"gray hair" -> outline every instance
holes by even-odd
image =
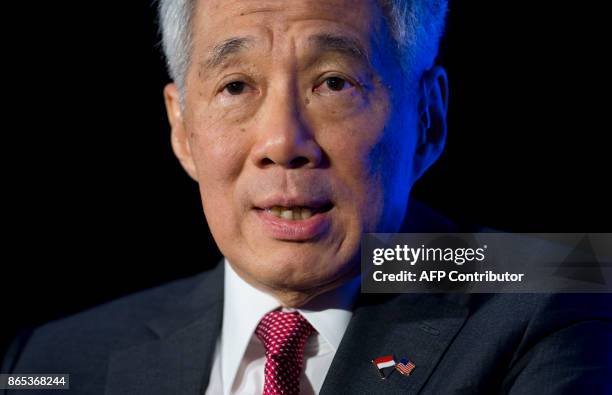
[[[428,69],[432,66],[437,54],[439,43],[443,32],[448,0],[378,0],[393,40],[393,46],[398,62],[405,77],[413,81],[419,78],[422,72]],[[179,91],[184,97],[185,78],[191,59],[191,44],[192,40],[191,21],[195,8],[195,0],[159,0],[158,9],[163,48],[170,76],[177,85]]]

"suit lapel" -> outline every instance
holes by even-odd
[[[449,300],[453,296],[428,294],[406,294],[394,297],[390,296],[364,295],[359,307],[357,307],[333,361],[322,388],[320,394],[355,393],[414,394],[418,393],[432,372],[444,352],[463,324],[468,314],[468,309]],[[370,360],[387,355],[394,355],[396,362],[404,357],[414,362],[416,367],[410,376],[404,376],[389,367],[387,379],[382,380]]]
[[[106,395],[125,394],[159,395],[172,393],[192,395],[202,394],[208,384],[215,344],[221,327],[223,308],[222,304],[223,286],[223,264],[219,264],[214,270],[203,277],[189,294],[183,297],[170,299],[164,306],[160,315],[146,324],[149,328],[158,338],[113,352],[110,358],[107,378]]]

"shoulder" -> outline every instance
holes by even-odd
[[[588,392],[595,393],[609,387],[609,375],[612,370],[612,361],[609,354],[609,346],[612,342],[612,294],[555,294],[540,297],[527,321],[521,338],[510,362],[510,368],[504,381],[504,386],[520,393],[539,388],[542,393],[571,393]]]
[[[612,294],[496,294],[487,300],[481,296],[473,300],[481,299],[478,308],[472,310],[471,315],[476,325],[471,325],[469,319],[466,323],[468,337],[476,337],[478,341],[472,350],[480,348],[494,356],[499,366],[497,373],[505,372],[502,387],[507,392],[527,393],[538,389],[544,393],[558,393],[600,388],[606,381],[612,367],[607,346],[612,343]]]
[[[49,361],[53,361],[54,366],[69,366],[80,363],[95,364],[99,360],[101,364],[113,350],[127,347],[135,343],[155,339],[157,335],[145,324],[170,311],[177,311],[194,308],[191,304],[196,297],[199,303],[206,303],[206,299],[218,299],[222,293],[222,265],[218,265],[215,269],[190,277],[173,281],[119,298],[70,316],[47,323],[37,328],[25,332],[17,337],[9,349],[2,366],[2,372],[27,369],[37,372],[49,367]]]
[[[484,358],[488,355],[495,355],[501,360],[516,363],[527,356],[537,352],[539,356],[554,358],[560,347],[570,349],[581,343],[584,358],[599,359],[602,364],[607,357],[600,345],[612,343],[612,294],[571,294],[500,293],[496,294],[421,294],[416,300],[408,294],[399,298],[424,306],[420,314],[441,325],[447,320],[456,317],[464,317],[463,322],[453,341],[453,349],[469,348],[472,355]],[[390,309],[401,311],[406,302],[396,301],[397,306]]]
[[[612,300],[612,295],[608,294],[562,293],[500,293],[498,294],[474,294],[465,298],[466,302],[459,302],[468,306],[473,313],[483,310],[489,314],[502,315],[510,315],[514,319],[518,318],[516,314],[532,319],[544,316],[549,320],[556,317],[555,321],[569,321],[577,319],[584,319],[610,316],[612,311],[609,307]]]
[[[192,277],[177,280],[119,298],[68,317],[47,323],[36,329],[33,333],[33,339],[39,338],[48,342],[59,340],[69,334],[72,342],[85,337],[89,338],[101,336],[105,338],[124,337],[131,335],[136,335],[141,325],[156,317],[164,306],[174,300],[180,300],[187,296],[209,273],[205,272]]]
[[[444,393],[449,388],[460,388],[467,385],[475,393],[537,393],[542,394],[588,392],[604,386],[612,368],[607,345],[612,343],[612,294],[495,294],[452,295],[436,296],[452,301],[456,310],[446,307],[444,318],[453,317],[455,311],[467,311],[465,320],[448,348],[433,376],[431,388],[444,389],[436,392]],[[470,377],[471,383],[465,383],[465,377]]]
[[[586,322],[597,322],[604,327],[609,326],[612,319],[612,294],[540,294],[528,293],[526,294],[482,294],[470,296],[467,304],[470,311],[469,319],[483,323],[490,327],[495,327],[497,332],[502,332],[514,327],[521,332],[521,338],[524,343],[540,340],[550,334]]]

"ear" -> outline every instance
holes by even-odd
[[[177,87],[173,82],[165,86],[164,91],[164,95],[166,110],[171,129],[171,143],[174,153],[189,176],[197,182],[197,172],[188,136],[185,127],[180,100],[180,95]]]
[[[419,104],[418,105],[418,116],[419,122],[417,128],[418,137],[413,166],[414,180],[420,178],[423,174],[439,157],[443,151],[445,145],[447,130],[446,119],[448,104],[448,82],[446,71],[441,66],[434,66],[423,74],[418,89]]]

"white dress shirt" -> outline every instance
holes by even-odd
[[[278,301],[272,296],[253,287],[238,276],[226,259],[225,264],[223,323],[220,336],[217,341],[209,383],[205,395],[262,394],[264,382],[265,348],[254,332],[261,318],[269,312],[281,307]],[[303,308],[297,309],[318,332],[310,337],[305,346],[304,359],[304,373],[300,380],[300,395],[318,394],[352,315],[351,308],[359,289],[359,275],[339,288],[317,297]],[[283,311],[293,311],[284,307]]]

